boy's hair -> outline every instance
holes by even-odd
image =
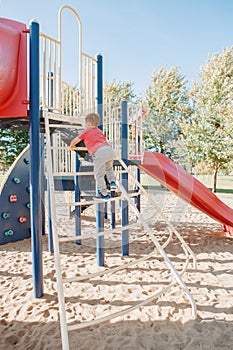
[[[92,126],[98,126],[100,121],[100,116],[98,114],[94,113],[90,113],[86,115],[85,120],[86,122],[90,122]]]

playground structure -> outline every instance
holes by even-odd
[[[192,260],[195,266],[195,256],[174,227],[163,214],[159,206],[144,189],[140,182],[140,169],[144,170],[167,186],[189,202],[195,205],[195,198],[190,201],[194,190],[192,181],[188,195],[184,196],[185,190],[180,186],[185,176],[175,175],[176,185],[172,176],[167,176],[168,165],[162,160],[159,175],[152,154],[143,160],[142,127],[142,105],[130,105],[124,100],[119,108],[109,108],[105,115],[103,109],[103,59],[100,54],[94,58],[82,52],[82,30],[80,18],[76,11],[68,6],[63,6],[59,11],[59,21],[58,40],[39,32],[39,24],[33,20],[28,31],[25,25],[14,21],[2,19],[0,28],[4,28],[3,33],[12,32],[12,25],[17,34],[25,37],[30,34],[30,69],[29,73],[30,89],[30,97],[28,101],[27,88],[15,88],[25,93],[16,100],[13,84],[9,87],[8,96],[0,95],[4,108],[0,108],[1,127],[18,127],[30,125],[30,154],[22,154],[13,166],[1,191],[2,219],[4,223],[5,240],[1,244],[7,243],[16,239],[25,239],[24,235],[14,235],[15,227],[20,229],[29,222],[28,215],[29,208],[31,213],[30,224],[32,242],[34,290],[35,297],[41,297],[43,293],[41,238],[42,233],[45,229],[44,194],[47,187],[47,213],[49,250],[54,253],[60,314],[61,332],[63,349],[69,349],[68,332],[105,321],[124,314],[148,303],[158,297],[177,282],[192,305],[192,316],[196,317],[196,308],[194,299],[181,278]],[[168,286],[154,293],[148,298],[130,308],[80,324],[69,324],[67,320],[64,293],[64,284],[76,282],[124,270],[130,266],[138,264],[152,258],[162,258],[169,272]],[[101,201],[93,201],[95,190],[92,168],[83,161],[84,155],[69,151],[69,142],[73,135],[83,128],[83,116],[89,111],[97,111],[101,118],[100,128],[104,130],[117,155],[115,165],[119,194],[112,193],[111,198],[106,205]],[[63,277],[60,255],[60,246],[66,242],[74,242],[75,250],[86,239],[94,239],[96,243],[97,266],[105,266],[104,256],[106,240],[116,235],[120,236],[123,257],[129,256],[130,232],[138,227],[148,233],[148,238],[155,246],[154,250],[145,257],[125,263],[120,266],[109,267],[85,276]],[[62,80],[62,17],[64,10],[70,10],[75,16],[79,25],[79,49],[78,60],[79,72],[77,90]],[[167,232],[161,244],[141,211],[140,200],[141,194],[145,197],[151,209],[156,211],[167,225]],[[178,272],[171,262],[165,250],[175,236],[184,252],[185,261]],[[74,207],[74,227],[72,233],[67,236],[59,225],[59,210]],[[82,208],[92,207],[96,221],[96,231],[87,235],[82,233]],[[24,208],[28,212],[19,215],[18,209],[23,206],[18,200],[22,189],[28,189],[28,168],[30,168],[30,192],[30,203],[28,198],[23,199]],[[57,197],[58,192],[73,191],[75,200],[59,201]],[[25,39],[24,38],[18,64],[26,66],[27,60]],[[18,68],[15,80],[27,79],[26,69]],[[9,227],[11,218],[27,218],[23,223],[18,220],[13,229]],[[19,194],[12,187],[12,178],[25,180],[17,183]],[[220,222],[233,227],[232,220],[227,220],[225,211]],[[121,223],[116,221],[116,210],[121,211]],[[44,180],[44,172],[39,171],[44,168],[43,160],[46,154],[45,170],[46,182]],[[110,218],[110,224],[106,230],[105,219],[108,214]],[[11,197],[10,208],[15,205],[15,212],[6,207]],[[201,199],[199,197],[199,209],[204,210]],[[18,168],[25,172],[23,176],[18,175]],[[44,150],[44,132],[46,137],[46,150]],[[20,113],[18,109],[19,103],[21,107]],[[40,60],[42,65],[39,73]],[[11,212],[11,217],[5,217]],[[1,95],[4,84],[0,90]],[[208,209],[208,215],[212,209]],[[7,54],[5,60],[9,59]]]

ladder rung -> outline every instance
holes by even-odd
[[[92,175],[95,173],[92,171],[88,171],[90,172],[54,172],[53,174],[54,178],[55,176],[59,177],[59,176],[63,177],[78,176],[87,176]]]
[[[136,222],[134,222],[125,226],[118,227],[114,229],[111,229],[100,232],[94,234],[88,235],[80,235],[68,237],[65,237],[59,238],[59,242],[67,242],[74,241],[82,239],[82,240],[90,238],[94,238],[98,237],[112,234],[121,232],[126,230],[131,229],[140,225],[142,224],[138,221]]]
[[[122,174],[129,173],[129,171],[127,170],[116,170],[115,172],[118,174]]]
[[[123,195],[119,195],[121,196],[112,197],[110,198],[106,201],[102,199],[97,199],[97,198],[90,201],[76,202],[75,202],[55,203],[56,207],[64,207],[77,206],[90,205],[102,203],[103,204],[119,200],[125,200],[126,202],[127,198]],[[136,197],[140,195],[140,194],[137,190],[137,192],[129,194],[128,193],[128,198],[131,198]]]
[[[46,114],[46,115],[48,118],[48,120],[53,120],[60,121],[64,122],[64,121],[72,123],[79,123],[81,124],[80,120],[83,119],[84,122],[84,116],[78,116],[67,115],[56,113],[44,111],[42,112],[46,112],[42,114]],[[43,116],[44,118],[44,115]]]
[[[76,129],[83,129],[83,126],[79,125],[78,127],[78,125],[68,124],[51,124],[50,123],[49,128],[63,128],[63,129],[67,128]]]

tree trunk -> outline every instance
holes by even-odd
[[[216,193],[217,185],[217,180],[218,170],[219,168],[217,164],[214,168],[213,178],[213,182],[212,191],[214,193]]]

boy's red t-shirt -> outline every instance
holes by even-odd
[[[78,137],[81,140],[83,140],[89,153],[92,155],[94,155],[96,151],[100,148],[104,146],[110,146],[106,139],[106,138],[102,131],[97,127],[89,127],[81,133]]]

